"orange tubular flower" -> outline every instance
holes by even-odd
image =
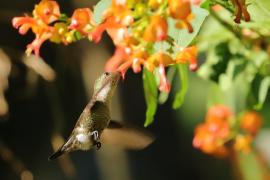
[[[121,73],[123,78],[128,68],[131,66],[132,62],[125,63],[125,60],[131,55],[131,51],[130,48],[127,48],[119,46],[117,47],[116,48],[114,54],[107,62],[105,66],[105,70],[111,72],[115,71],[119,71]]]
[[[128,7],[127,0],[112,0],[112,8],[107,11],[105,16],[109,17],[113,16],[115,17],[115,21],[119,23],[123,26],[127,26],[131,24],[133,22],[133,18],[131,10]]]
[[[204,152],[208,154],[221,155],[226,155],[226,150],[224,146],[224,144],[227,140],[229,137],[230,131],[228,123],[220,122],[219,123],[215,122],[206,122],[206,123],[199,125],[195,130],[195,136],[193,140],[193,146],[200,149]]]
[[[141,66],[145,61],[148,57],[149,56],[148,53],[142,50],[139,50],[135,51],[132,55],[131,59],[133,63],[132,64],[132,68],[135,73],[137,73],[141,71]]]
[[[164,0],[149,0],[148,2],[148,6],[153,9],[156,9],[162,4]]]
[[[49,24],[57,20],[60,16],[60,11],[59,6],[56,1],[50,0],[42,0],[39,4],[35,6],[35,8],[33,12],[34,18],[41,19],[45,24]]]
[[[179,63],[183,63],[183,64],[187,63],[188,60],[189,62],[189,66],[190,70],[195,71],[196,71],[198,67],[197,62],[197,56],[198,50],[196,46],[192,46],[182,49],[178,54],[177,52],[176,58],[176,62]]]
[[[171,86],[170,85],[168,79],[166,77],[166,73],[165,68],[163,64],[160,64],[159,67],[158,72],[160,76],[160,81],[159,90],[164,92],[169,93],[170,91]]]
[[[206,118],[206,122],[198,126],[195,130],[195,135],[193,141],[193,146],[200,149],[204,152],[209,154],[220,155],[225,155],[226,150],[225,143],[229,140],[230,136],[230,130],[229,119],[231,118],[232,114],[230,110],[225,106],[221,105],[216,105],[218,106],[214,106],[209,109]]]
[[[114,41],[116,45],[117,44],[115,52],[112,58],[109,59],[105,66],[105,70],[108,71],[117,71],[121,72],[123,78],[128,68],[132,67],[135,73],[140,72],[141,68],[142,67],[140,67],[143,62],[148,56],[148,54],[142,49],[133,50],[132,47],[138,45],[138,41],[134,38],[130,36],[124,35],[119,34],[119,35],[115,34],[114,37],[115,37]],[[117,31],[113,32],[113,29],[107,32],[111,35],[113,34],[111,33],[120,33]]]
[[[111,28],[107,33],[111,35],[109,36],[114,36],[114,42],[116,45],[117,43],[115,52],[112,58],[111,57],[107,63],[106,62],[105,70],[108,71],[117,71],[121,72],[123,78],[128,68],[132,67],[134,72],[137,73],[141,71],[141,65],[145,60],[148,56],[148,54],[143,48],[135,49],[131,48],[134,46],[137,46],[139,42],[133,37],[132,36],[128,36],[125,32],[122,34],[118,32],[120,31],[115,31]]]
[[[159,87],[160,91],[169,92],[170,90],[170,85],[168,79],[167,81],[165,67],[174,63],[173,59],[169,55],[162,52],[158,52],[158,53],[152,55],[146,60],[144,64],[147,69],[152,72],[156,66],[157,68],[158,66],[158,72],[160,76],[160,83]]]
[[[257,135],[256,134],[260,128],[262,124],[262,118],[260,114],[254,111],[249,111],[247,112],[242,116],[240,124],[241,128],[247,132],[253,135]]]
[[[166,74],[165,67],[174,63],[173,59],[167,54],[161,52],[154,54],[149,57],[149,54],[145,51],[143,49],[133,50],[129,47],[128,46],[124,47],[118,46],[115,51],[113,57],[109,59],[110,60],[106,63],[105,70],[108,71],[117,71],[121,72],[123,79],[127,70],[131,67],[135,73],[137,73],[141,71],[141,66],[144,65],[148,70],[152,72],[155,68],[158,68],[158,72],[160,77],[160,83],[159,87],[160,91],[169,92],[170,90],[170,86],[169,82],[166,77]]]
[[[35,40],[30,44],[27,47],[26,53],[29,55],[33,50],[35,54],[35,55],[39,56],[39,51],[41,44],[52,36],[54,32],[54,29],[47,24],[49,24],[57,20],[60,16],[60,12],[58,4],[54,1],[50,0],[42,0],[39,4],[35,6],[35,8],[33,12],[33,18],[28,16],[22,17],[14,17],[12,21],[12,25],[16,28],[18,29],[19,27],[19,33],[22,34],[26,34],[31,27],[32,30],[36,36]]]
[[[169,6],[170,14],[173,18],[178,19],[187,19],[187,18],[191,13],[191,5],[189,1],[181,0],[169,0]]]
[[[224,122],[228,121],[228,120],[233,114],[230,109],[226,106],[222,105],[218,105],[211,107],[208,111],[206,119],[207,122],[220,121],[226,121]]]
[[[175,25],[179,28],[187,28],[190,33],[194,32],[193,31],[193,29],[189,21],[192,17],[191,5],[190,0],[169,0],[169,11],[171,16],[176,19],[181,20],[181,22],[179,22]]]
[[[104,22],[97,26],[89,35],[89,39],[94,41],[95,42],[99,42],[104,31],[107,30],[107,31],[115,44],[116,45],[124,39],[119,39],[119,34],[127,34],[127,26],[129,26],[133,21],[132,13],[129,8],[128,9],[127,2],[124,0],[113,0],[111,8],[105,12],[104,21]]]
[[[93,15],[92,11],[88,8],[82,8],[80,9],[76,9],[73,14],[71,18],[71,23],[69,27],[69,29],[74,29],[82,33],[83,34],[87,35],[91,29],[92,29],[95,24],[92,17],[93,17]]]
[[[29,55],[34,51],[34,54],[37,56],[39,56],[39,51],[41,46],[44,42],[52,37],[53,33],[49,32],[46,32],[38,34],[36,32],[36,37],[32,43],[27,45],[26,54]]]
[[[231,121],[233,115],[229,108],[225,106],[221,105],[217,105],[210,108],[208,111],[205,122],[197,127],[195,131],[195,136],[193,140],[193,146],[200,149],[204,152],[210,154],[216,154],[218,150],[218,152],[223,152],[231,150],[237,151],[241,151],[246,153],[250,152],[251,148],[251,143],[253,139],[261,125],[262,121],[261,116],[257,112],[251,111],[247,112],[240,118],[240,127],[247,132],[244,133],[239,130],[237,121]]]
[[[249,135],[238,135],[235,140],[234,146],[233,146],[236,151],[241,151],[247,153],[249,153],[251,150],[250,144],[251,144],[253,138]]]
[[[107,32],[108,34],[112,39],[114,44],[116,45],[120,45],[125,46],[126,42],[125,42],[128,37],[128,28],[124,27],[121,27],[117,28],[107,28]]]
[[[124,47],[117,47],[117,48],[114,55],[106,64],[105,70],[112,71],[119,71],[122,75],[123,79],[127,70],[131,67],[135,73],[137,73],[141,71],[141,66],[147,58],[149,54],[144,51],[140,50],[134,51],[132,53],[131,48],[127,47],[123,48]]]
[[[157,67],[161,64],[166,67],[167,66],[173,64],[174,62],[170,55],[167,54],[162,52],[157,52],[159,53],[156,53],[152,55],[148,58],[144,64],[147,69],[151,72],[153,71],[155,67]]]
[[[103,32],[109,29],[118,29],[122,27],[121,25],[115,22],[115,18],[113,17],[108,17],[104,22],[94,28],[94,30],[90,33],[89,33],[88,37],[90,40],[96,42],[94,43],[98,43],[101,39]]]
[[[167,37],[167,33],[168,27],[166,19],[165,19],[160,16],[152,16],[150,22],[149,26],[145,29],[143,37],[145,41],[149,42],[153,42],[165,40]]]
[[[37,26],[37,23],[35,19],[27,16],[23,17],[15,17],[12,19],[12,23],[13,27],[17,29],[19,28],[19,33],[22,35],[26,34],[30,28],[35,27],[33,26]]]

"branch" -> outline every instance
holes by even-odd
[[[214,18],[215,19],[228,30],[232,33],[234,34],[234,36],[240,39],[244,38],[242,36],[242,35],[238,30],[234,29],[232,25],[222,19],[216,12],[211,9],[210,8],[210,13]]]

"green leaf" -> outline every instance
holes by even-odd
[[[111,6],[112,1],[110,0],[101,0],[94,6],[93,17],[96,23],[98,23],[98,24],[102,22],[103,12]]]
[[[176,44],[181,47],[185,47],[189,45],[199,32],[200,28],[203,23],[205,19],[208,15],[209,14],[208,11],[202,8],[195,6],[192,7],[192,12],[194,13],[195,17],[191,22],[194,31],[192,32],[194,33],[189,33],[187,29],[179,29],[175,27],[175,25],[177,21],[172,18],[168,18],[168,36],[171,37]],[[164,50],[168,50],[172,51],[177,52],[179,51],[178,47],[175,47],[175,45],[172,49],[171,44],[170,44],[166,42],[156,42],[154,46],[155,51],[158,51],[162,49]]]
[[[247,59],[246,59],[242,57],[238,57],[237,59],[233,59],[231,62],[230,64],[229,62],[229,66],[230,68],[232,65],[231,77],[233,81],[237,76],[243,72],[244,72],[245,69],[247,65]]]
[[[252,0],[252,1],[248,7],[248,9],[251,13],[252,20],[257,21],[263,21],[267,20],[265,19],[270,17],[270,1],[268,0]]]
[[[157,88],[159,87],[160,81],[159,69],[157,68],[155,68],[153,72],[154,76],[155,76],[155,80]]]
[[[65,22],[69,20],[67,19],[69,19],[67,15],[63,13],[61,13],[59,18],[58,21],[62,21]]]
[[[247,63],[247,59],[240,55],[233,55],[230,60],[227,60],[228,62],[226,69],[226,71],[224,74],[220,74],[218,79],[220,87],[223,90],[227,90],[232,87],[235,82],[234,82],[238,76],[242,74],[246,67]]]
[[[157,108],[157,101],[158,91],[156,82],[155,77],[152,73],[145,69],[143,71],[143,81],[144,91],[147,108],[146,115],[146,119],[144,125],[146,127],[150,125],[154,120],[154,116],[156,112]]]
[[[205,79],[209,79],[213,81],[218,83],[220,81],[221,75],[225,74],[225,73],[227,69],[229,60],[231,59],[233,55],[231,53],[228,44],[228,42],[221,42],[213,48],[210,49],[208,53],[206,62],[205,62],[199,70],[199,75]]]
[[[198,42],[196,42],[199,47],[200,51],[200,52],[205,51],[210,51],[208,50],[214,46],[215,46],[221,42],[235,39],[235,36],[223,26],[215,19],[211,16],[209,16],[204,22],[202,27],[198,36]],[[223,16],[231,18],[230,14],[225,14],[224,16],[222,12],[221,14],[222,18]]]
[[[205,1],[201,3],[200,7],[204,9],[209,10],[210,8],[210,0],[205,0]]]
[[[173,108],[176,109],[180,108],[184,101],[184,99],[186,95],[188,87],[188,68],[186,64],[179,64],[178,67],[178,71],[181,87],[177,94],[176,94],[173,104]]]
[[[210,81],[209,88],[207,96],[207,108],[209,108],[214,105],[219,104],[223,104],[225,103],[224,98],[224,94],[221,89],[218,85],[218,84],[215,83]]]
[[[216,82],[220,81],[219,80],[219,76],[224,73],[225,73],[228,65],[229,59],[230,59],[232,55],[229,49],[228,44],[227,42],[222,42],[224,43],[220,43],[215,49],[215,52],[217,60],[217,62],[216,64],[212,66],[213,73],[211,74],[210,79]]]
[[[168,68],[167,77],[167,78],[170,83],[171,85],[173,80],[173,79],[175,75],[177,68],[177,66],[171,66]],[[167,101],[169,94],[170,93],[165,92],[161,91],[163,92],[160,92],[158,100],[159,100],[159,104],[163,104]]]
[[[199,32],[200,28],[204,21],[207,16],[208,16],[209,12],[206,10],[197,6],[193,6],[192,8],[192,12],[193,12],[195,17],[191,22],[193,29],[193,33],[190,33],[186,30],[188,29],[182,29],[180,30],[175,27],[175,25],[176,21],[174,19],[170,18],[168,20],[168,26],[169,32],[168,30],[168,35],[174,39],[174,40],[179,46],[184,47],[188,46]]]
[[[80,40],[82,37],[81,33],[79,31],[75,31],[74,34],[75,41],[76,40]]]
[[[258,110],[262,108],[267,96],[270,85],[270,77],[264,77],[260,84],[258,98],[258,103],[253,107]]]

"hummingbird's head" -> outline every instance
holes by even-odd
[[[114,91],[117,86],[119,80],[121,76],[119,72],[105,72],[95,81],[94,90],[94,96],[95,96],[97,100],[101,101],[105,101],[109,100],[112,95]]]

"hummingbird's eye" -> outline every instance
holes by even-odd
[[[108,76],[109,74],[109,72],[105,72],[105,75]]]

